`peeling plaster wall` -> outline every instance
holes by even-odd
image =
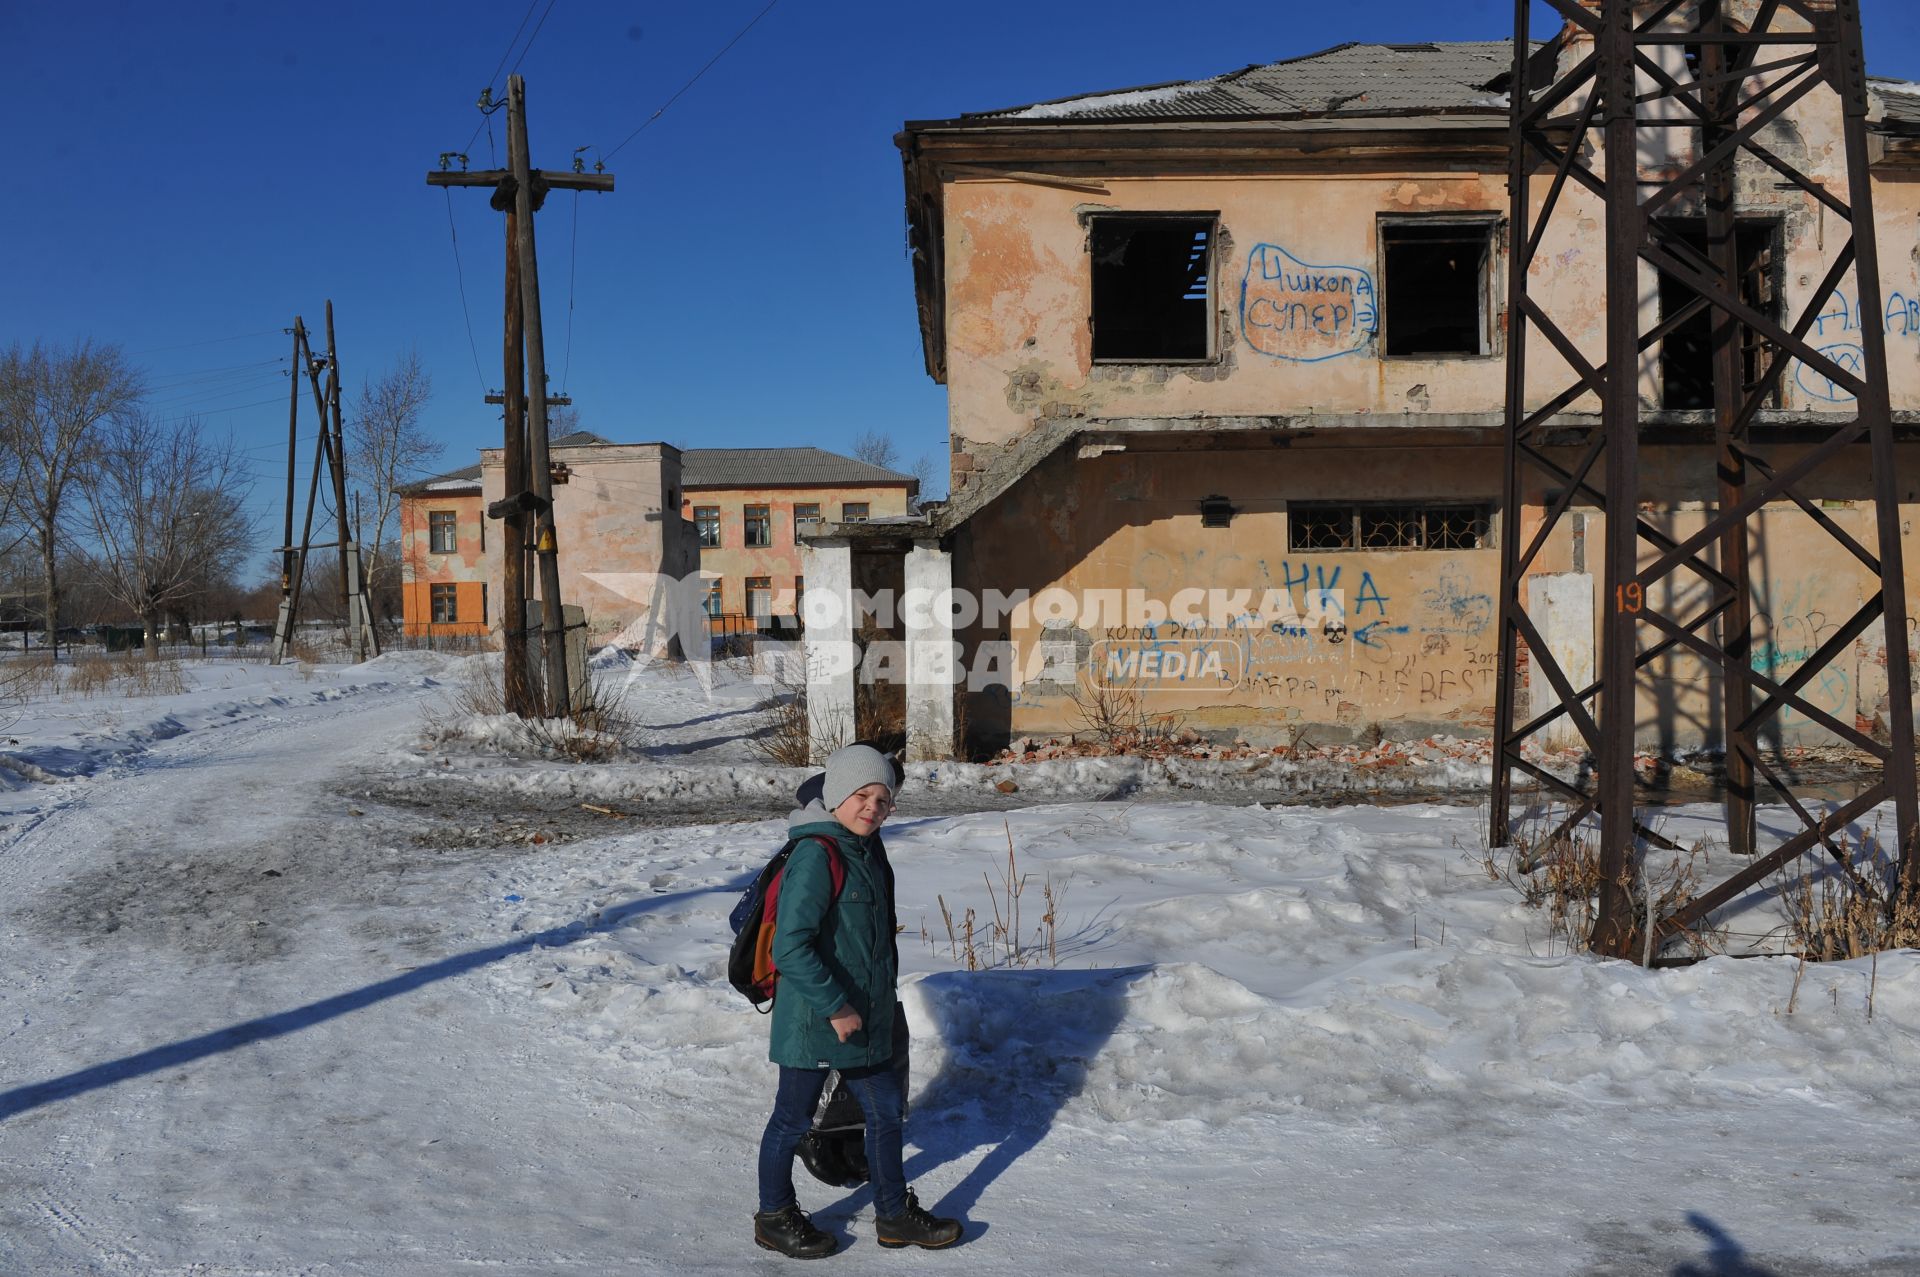
[[[1109,179],[1107,197],[1000,179],[952,179],[944,185],[951,476],[956,497],[987,474],[1020,464],[1014,446],[1039,428],[1102,418],[1324,416],[1397,427],[1447,415],[1500,413],[1504,399],[1506,233],[1498,235],[1491,279],[1492,354],[1438,359],[1384,358],[1363,306],[1333,310],[1360,285],[1384,304],[1395,283],[1381,271],[1378,219],[1412,213],[1483,214],[1505,220],[1505,173],[1354,174],[1336,168],[1313,174]],[[1094,363],[1091,358],[1091,280],[1085,217],[1105,212],[1218,212],[1212,291],[1215,359],[1204,363]],[[1849,368],[1863,358],[1858,331],[1871,322],[1886,336],[1889,380],[1896,409],[1920,410],[1920,183],[1912,173],[1884,169],[1873,180],[1883,299],[1874,317],[1861,313],[1857,280],[1846,275],[1811,333],[1815,345]],[[1605,234],[1602,210],[1592,195],[1569,186],[1530,270],[1533,294],[1588,360],[1603,358]],[[1779,189],[1774,171],[1744,157],[1737,172],[1744,216],[1777,219],[1783,251],[1773,277],[1787,322],[1809,303],[1839,245],[1844,223],[1801,191]],[[1837,104],[1818,92],[1761,136],[1776,151],[1844,191]],[[1850,411],[1850,395],[1797,360],[1788,370],[1779,408],[1805,413]],[[1577,380],[1572,366],[1537,332],[1528,339],[1527,402],[1542,405]],[[1323,290],[1278,323],[1274,289],[1303,280]],[[1643,403],[1659,406],[1659,348],[1643,364]],[[1643,266],[1641,296],[1648,327],[1658,317],[1657,278]],[[1552,183],[1549,172],[1531,182],[1536,208]],[[1599,402],[1585,394],[1569,410],[1595,413]],[[1671,215],[1697,218],[1699,209],[1676,201]]]
[[[1502,402],[1504,374],[1499,354],[1461,359],[1380,359],[1362,308],[1324,309],[1279,332],[1274,291],[1303,276],[1326,287],[1308,299],[1321,308],[1337,305],[1362,279],[1379,280],[1376,216],[1421,212],[1472,213],[1502,218],[1506,209],[1505,175],[1448,173],[1380,177],[1334,173],[1297,176],[1113,179],[1106,198],[1009,181],[961,180],[946,185],[948,364],[955,485],[1041,421],[1108,416],[1255,416],[1275,412],[1383,413],[1395,425],[1409,412],[1495,412]],[[1093,363],[1091,357],[1091,280],[1083,218],[1096,212],[1218,211],[1213,302],[1217,359],[1203,364]],[[1572,287],[1589,296],[1598,279],[1598,263],[1568,259]]]
[[[1061,625],[1044,625],[1038,609],[993,628],[977,625],[960,633],[973,669],[996,644],[1006,644],[1010,688],[973,687],[966,696],[968,727],[976,739],[1089,731],[1088,689],[1100,682],[1141,696],[1141,709],[1213,736],[1273,744],[1303,738],[1324,744],[1367,736],[1488,735],[1497,655],[1498,549],[1312,552],[1288,550],[1288,504],[1299,501],[1496,501],[1500,454],[1493,448],[1332,447],[1220,452],[1123,452],[1082,459],[1065,450],[1046,461],[958,533],[955,584],[975,592],[1062,589],[1077,598],[1138,588],[1166,604],[1178,590],[1249,591],[1249,606],[1223,627],[1164,624],[1145,631],[1100,603]],[[1853,614],[1871,577],[1794,506],[1767,509],[1752,525],[1751,562],[1755,599],[1753,667],[1781,682]],[[1721,743],[1719,678],[1694,657],[1675,652],[1651,664],[1641,683],[1635,732],[1643,745],[1673,749]],[[1888,693],[1882,637],[1872,630],[1808,689],[1808,700],[1840,721],[1871,733],[1884,718]],[[1713,480],[1712,457],[1701,449],[1648,448],[1647,512],[1672,534],[1682,537],[1701,526]],[[1603,614],[1598,581],[1606,521],[1576,507],[1533,564],[1533,573],[1590,574],[1595,621]],[[1824,514],[1866,544],[1873,540],[1870,479],[1865,451],[1857,448],[1824,474],[1816,497]],[[1218,652],[1221,677],[1113,679],[1099,674],[1115,652]],[[1908,594],[1920,599],[1920,445],[1902,445],[1901,534]],[[1831,744],[1831,732],[1791,709],[1762,734],[1767,744]],[[1201,528],[1198,500],[1218,492],[1238,507],[1229,528]],[[1345,609],[1334,627],[1313,618],[1310,592],[1320,588],[1342,590]],[[1545,492],[1529,492],[1516,531],[1530,541],[1544,513]],[[1259,605],[1269,589],[1288,590],[1292,617],[1268,615]],[[1684,586],[1652,601],[1687,611]],[[1790,465],[1801,448],[1767,449],[1776,466]],[[1909,623],[1908,648],[1920,660],[1920,624]],[[1523,670],[1520,709],[1527,713],[1529,689]],[[1514,534],[1497,517],[1495,538]]]
[[[481,493],[471,489],[442,493],[431,492],[403,495],[400,505],[403,625],[408,635],[441,634],[471,636],[485,634],[493,619],[481,589],[487,578],[485,517]],[[456,513],[456,540],[453,554],[432,553],[428,514],[442,510]],[[431,624],[431,586],[456,584],[458,622]]]
[[[1007,708],[1012,734],[1085,730],[1084,716],[1070,697],[1087,670],[1132,653],[1219,650],[1226,679],[1137,679],[1145,709],[1211,734],[1283,741],[1304,730],[1321,742],[1358,737],[1377,723],[1388,736],[1479,735],[1488,730],[1497,647],[1498,550],[1450,551],[1305,552],[1288,550],[1288,501],[1410,498],[1493,501],[1499,454],[1488,448],[1402,449],[1376,455],[1356,449],[1112,454],[1082,461],[1058,454],[968,524],[956,583],[976,591],[1063,588],[1074,594],[1141,589],[1165,603],[1180,589],[1247,591],[1250,598],[1224,625],[1133,627],[1117,612],[1048,630],[1036,615],[990,632],[978,626],[964,636],[974,644],[1011,641],[1015,677]],[[1217,491],[1239,507],[1228,528],[1201,528],[1198,500]],[[1316,619],[1310,591],[1343,590],[1344,614]],[[986,724],[1000,714],[990,693],[969,707],[970,723]],[[1259,606],[1269,590],[1287,591],[1292,616]]]
[[[584,608],[590,641],[615,635],[645,616],[655,591],[654,574],[681,577],[697,569],[692,528],[680,519],[680,459],[678,450],[664,443],[577,447],[554,450],[553,462],[567,464],[570,480],[553,488],[562,602]],[[501,449],[482,452],[482,501],[489,504],[505,496]],[[503,536],[489,535],[487,561],[491,597],[503,600]],[[500,604],[493,606],[497,626]],[[529,597],[538,592],[530,581]]]

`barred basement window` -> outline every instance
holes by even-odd
[[[1402,504],[1370,503],[1314,504],[1292,503],[1288,507],[1289,549],[1294,551],[1387,550],[1462,550],[1491,548],[1491,502],[1443,504]]]
[[[1351,507],[1319,507],[1290,505],[1288,510],[1289,532],[1289,548],[1296,550],[1341,550],[1354,548],[1354,517]]]

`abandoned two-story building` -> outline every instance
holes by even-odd
[[[919,488],[914,477],[812,447],[679,449],[666,443],[616,443],[590,431],[574,431],[550,442],[562,601],[581,608],[590,642],[659,646],[673,624],[651,613],[663,601],[657,579],[690,580],[697,572],[707,625],[714,636],[794,628],[805,583],[797,546],[801,531],[823,521],[857,524],[903,517]],[[484,511],[504,494],[504,456],[498,448],[482,450],[480,463],[403,486],[399,491],[404,625],[409,636],[487,641],[503,624],[495,601],[503,597],[504,557],[501,526],[490,526]]]
[[[903,620],[910,739],[918,754],[941,755],[958,723],[977,749],[1023,734],[1079,731],[1116,696],[1211,735],[1264,742],[1487,734],[1493,716],[1501,539],[1525,535],[1559,493],[1539,488],[1502,510],[1510,44],[1349,44],[1216,77],[910,123],[899,136],[926,371],[948,388],[952,498],[919,527],[827,528],[810,553],[809,590],[873,579],[958,600]],[[1815,326],[1820,344],[1842,362],[1857,358],[1862,325],[1886,333],[1906,503],[1920,483],[1920,85],[1876,80],[1870,122],[1884,314],[1861,314],[1844,282]],[[1679,533],[1716,499],[1707,334],[1691,323],[1647,351],[1641,379],[1643,493]],[[1858,567],[1811,530],[1808,511],[1786,504],[1754,521],[1757,663],[1790,670],[1858,603]],[[1777,317],[1807,304],[1830,259],[1820,202],[1742,159],[1739,245],[1748,301]],[[1591,195],[1569,186],[1532,279],[1575,344],[1596,360],[1603,348],[1603,225]],[[1530,565],[1528,610],[1550,611],[1553,646],[1592,649],[1602,529],[1598,511],[1573,519]],[[1707,670],[1676,657],[1649,670],[1638,717],[1643,740],[1677,749],[1717,741]],[[1797,364],[1753,431],[1764,450],[1790,457],[1824,414],[1846,410],[1846,392]],[[1766,132],[1769,146],[1832,182],[1844,182],[1837,102],[1813,94]],[[1837,715],[1869,723],[1888,693],[1865,638],[1849,666],[1816,689]],[[1821,515],[1870,534],[1865,446],[1822,479]],[[817,661],[808,686],[817,735],[831,734],[849,699],[847,662]],[[1528,352],[1527,407],[1544,405],[1574,374],[1544,341]],[[1592,47],[1570,32],[1534,55],[1540,75],[1571,65]],[[1668,153],[1639,162],[1673,164],[1697,141],[1675,128]],[[823,649],[851,635],[810,621],[809,637]],[[1675,305],[1646,274],[1642,310]],[[1028,607],[982,610],[979,602],[1023,591]],[[1598,415],[1590,394],[1565,405],[1568,420]],[[1537,206],[1553,176],[1543,170],[1528,191]]]

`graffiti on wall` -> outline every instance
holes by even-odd
[[[1354,266],[1307,264],[1274,244],[1259,243],[1250,250],[1241,288],[1241,329],[1247,343],[1262,354],[1295,362],[1316,362],[1358,352],[1366,346],[1377,326],[1376,292],[1371,273]]]
[[[1421,578],[1429,584],[1398,587],[1376,575],[1377,565],[1279,560],[1250,565],[1253,584],[1242,590],[1209,590],[1205,616],[1195,604],[1155,623],[1101,626],[1086,652],[1087,674],[1095,685],[1141,692],[1236,693],[1245,699],[1303,713],[1352,715],[1373,712],[1478,713],[1493,693],[1497,656],[1493,602],[1460,559],[1444,559]],[[1183,561],[1153,564],[1185,575],[1199,567]]]
[[[1859,377],[1865,370],[1865,353],[1857,338],[1870,317],[1863,315],[1859,302],[1837,288],[1815,320],[1813,336],[1817,351],[1845,371]],[[1873,318],[1889,340],[1920,341],[1920,290],[1911,296],[1898,290],[1888,291],[1879,316]],[[1810,398],[1829,403],[1853,402],[1855,394],[1820,371],[1795,360],[1795,382]]]

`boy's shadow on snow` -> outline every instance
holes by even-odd
[[[1713,1220],[1700,1212],[1688,1212],[1687,1222],[1706,1239],[1709,1247],[1704,1263],[1683,1263],[1673,1270],[1672,1277],[1782,1277],[1776,1270],[1760,1266],[1750,1261],[1745,1250],[1735,1238]]]
[[[912,1102],[906,1137],[918,1149],[904,1163],[909,1184],[984,1147],[988,1151],[958,1184],[927,1205],[934,1213],[966,1220],[965,1242],[983,1234],[988,1225],[968,1219],[987,1187],[1045,1137],[1064,1105],[1083,1090],[1090,1067],[1124,1017],[1130,984],[1153,968],[1145,965],[1097,970],[1035,969],[943,972],[927,977],[914,986],[930,1023],[915,1034],[915,1057],[925,1060],[938,1045],[944,1052],[940,1067]],[[863,1185],[824,1212],[843,1219],[871,1202],[871,1187]]]

